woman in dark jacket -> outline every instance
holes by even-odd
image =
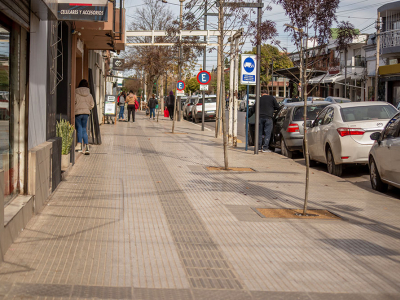
[[[173,120],[174,113],[175,97],[172,90],[171,92],[170,90],[170,94],[167,100],[167,108],[169,112],[169,117],[170,115],[171,120]]]
[[[155,94],[152,94],[152,98],[149,99],[149,103],[148,104],[150,111],[150,120],[152,117],[153,114],[153,119],[155,119],[155,110],[156,106],[158,103],[158,102],[155,98]]]

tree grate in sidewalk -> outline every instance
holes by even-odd
[[[253,208],[261,217],[266,218],[292,219],[304,219],[327,220],[342,220],[338,215],[334,214],[327,210],[311,209],[307,210],[307,213],[304,217],[302,209],[284,209],[272,208],[274,209],[266,208]]]
[[[182,135],[187,134],[189,133],[179,132],[173,132],[175,133],[169,132],[164,132],[164,134],[179,134],[177,135],[181,134]]]
[[[211,166],[206,168],[208,169],[206,170],[213,171],[224,171],[241,172],[255,172],[255,170],[251,168],[243,167],[232,167],[227,169],[227,170],[223,167],[215,167]]]

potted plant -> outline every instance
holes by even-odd
[[[70,153],[71,147],[73,140],[74,126],[69,123],[68,121],[64,120],[60,120],[60,122],[57,122],[56,129],[57,137],[61,137],[62,139],[62,150],[61,155],[62,153],[61,164],[61,168],[64,170],[68,168],[70,164]]]

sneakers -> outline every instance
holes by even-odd
[[[76,147],[75,148],[76,153],[77,152],[81,152],[82,150],[82,144],[81,143],[77,143]]]
[[[85,145],[85,150],[84,154],[86,155],[90,155],[89,149],[89,145],[87,145],[89,144]]]
[[[261,150],[262,153],[272,153],[272,151],[268,149],[264,150]]]

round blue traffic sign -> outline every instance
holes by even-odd
[[[205,71],[200,71],[197,76],[197,81],[201,84],[205,85],[209,83],[211,81],[211,77],[210,73],[204,70]]]
[[[251,57],[247,57],[244,61],[243,66],[244,70],[248,73],[252,73],[255,67],[255,63],[253,59]]]
[[[185,85],[184,81],[178,81],[177,84],[177,90],[184,90],[185,89]]]

